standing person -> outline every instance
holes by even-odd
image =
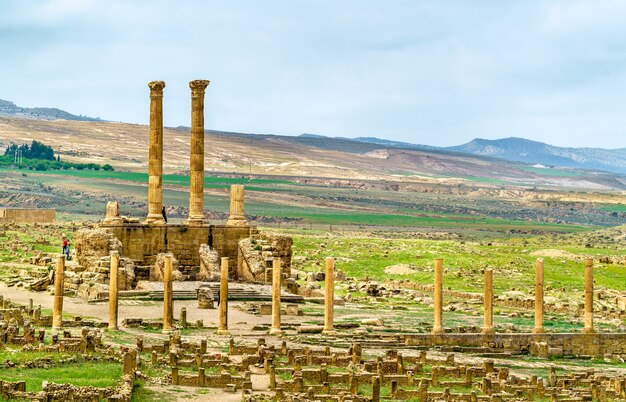
[[[166,210],[164,206],[163,207],[161,212],[165,222],[167,225],[168,220],[167,219]]]
[[[68,240],[65,234],[63,234],[62,237],[62,252],[65,256],[66,260],[69,260],[70,258],[70,245]]]

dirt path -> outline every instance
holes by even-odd
[[[158,300],[150,301],[120,299],[118,315],[120,326],[124,318],[131,318],[140,317],[146,319],[158,319],[163,317],[163,302]],[[233,334],[237,334],[250,332],[254,326],[265,324],[269,325],[271,321],[271,316],[261,316],[249,314],[233,307],[242,302],[229,302],[229,328]],[[104,321],[108,320],[108,303],[89,303],[79,298],[65,297],[63,303],[64,312],[82,316],[86,318],[95,318]],[[0,294],[18,304],[28,305],[29,299],[33,299],[34,305],[40,305],[44,309],[52,309],[54,296],[44,292],[34,292],[18,288],[8,287],[0,282]],[[202,318],[205,326],[213,326],[217,325],[219,314],[218,309],[198,309],[196,300],[174,300],[174,317],[179,317],[181,309],[185,307],[187,311],[187,320],[192,323]],[[282,316],[281,321],[286,324],[301,322],[304,317],[288,316]]]

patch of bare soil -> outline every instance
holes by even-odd
[[[534,251],[529,255],[533,256],[542,257],[556,258],[573,259],[577,258],[577,255],[570,253],[566,251],[555,249],[542,249]]]
[[[386,274],[407,275],[411,274],[415,272],[415,270],[411,265],[407,264],[399,264],[395,265],[389,266],[385,268],[385,272]]]

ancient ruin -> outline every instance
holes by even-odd
[[[425,264],[384,264],[385,278],[372,279],[369,266],[359,278],[352,257],[360,247],[374,256],[371,266],[396,257],[397,238],[368,233],[358,245],[341,243],[342,234],[313,235],[295,242],[288,233],[261,231],[244,214],[244,185],[229,185],[229,214],[225,222],[210,222],[204,210],[204,96],[209,80],[191,80],[191,103],[189,212],[182,223],[167,222],[163,213],[163,111],[164,81],[150,81],[150,113],[147,212],[144,220],[121,215],[124,205],[115,200],[107,202],[104,219],[96,224],[78,223],[19,226],[17,221],[0,222],[0,236],[15,262],[4,273],[0,301],[0,398],[43,401],[150,400],[141,390],[146,384],[162,390],[171,387],[189,399],[205,395],[212,400],[271,401],[467,401],[510,401],[533,400],[569,401],[626,400],[626,376],[622,370],[626,353],[626,293],[595,284],[593,279],[607,275],[608,257],[576,256],[565,269],[577,281],[575,290],[560,299],[554,296],[562,285],[549,275],[559,259],[531,255],[528,244],[515,245],[517,253],[533,256],[525,274],[509,268],[520,262],[512,258],[499,265],[476,266],[441,250],[435,240],[418,249],[410,242],[407,260],[429,258]],[[83,376],[99,367],[107,368],[110,382],[100,386],[60,384],[52,377],[34,392],[31,378],[15,380],[14,372],[62,367],[75,367]],[[68,231],[76,245],[71,260],[60,254],[39,252],[30,242],[32,237],[41,244]],[[480,242],[484,254],[495,253],[493,243]],[[514,275],[523,288],[513,288],[507,283]],[[307,255],[294,255],[293,248],[312,249]],[[373,251],[373,241],[381,241],[383,251]],[[464,240],[458,242],[457,254],[467,246]],[[30,231],[28,237],[17,238],[23,228]]]

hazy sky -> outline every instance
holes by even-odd
[[[109,120],[147,124],[148,118],[148,80],[165,80],[164,119],[167,126],[190,125],[190,79],[211,79],[206,96],[206,128],[233,131],[295,135],[306,133],[353,137],[372,136],[433,145],[457,145],[476,137],[491,138],[518,136],[564,146],[626,147],[626,0],[562,1],[343,0],[234,1],[0,0],[0,99],[10,100],[21,106],[49,106]]]

